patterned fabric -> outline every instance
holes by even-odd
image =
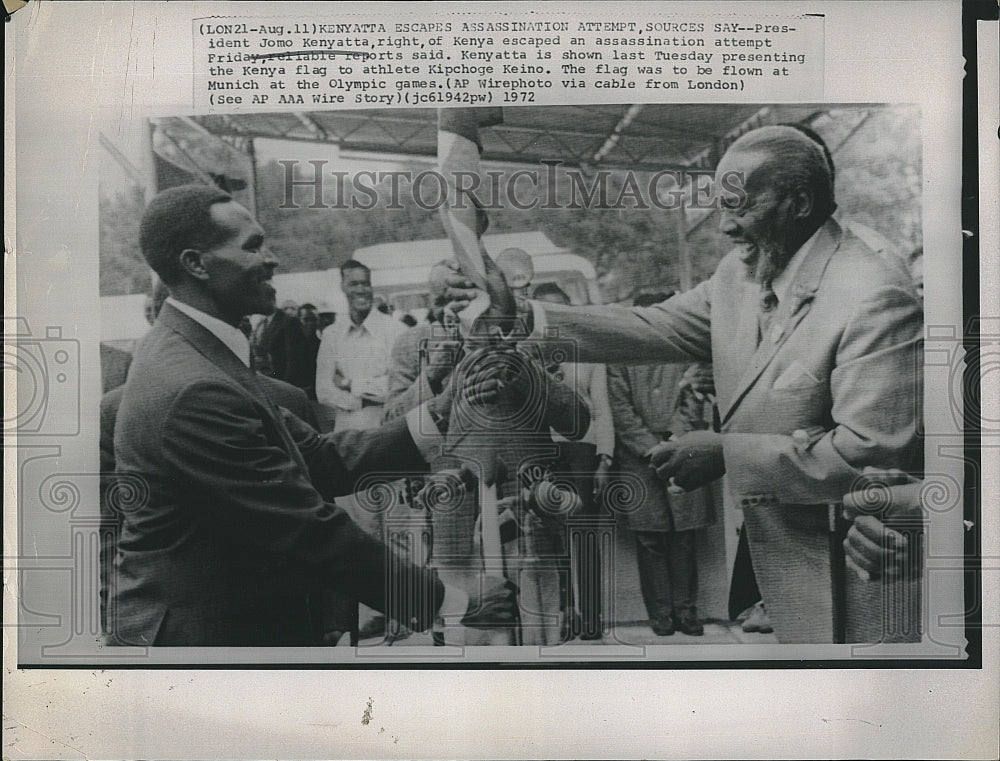
[[[432,415],[445,419],[450,412],[450,395],[435,395],[422,364],[423,350],[429,340],[438,338],[445,329],[439,323],[421,323],[409,329],[397,339],[390,356],[387,400],[383,410],[383,419],[387,421],[395,419],[423,403],[429,403]],[[449,388],[450,373],[442,382],[442,389]]]

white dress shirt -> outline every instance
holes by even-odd
[[[243,332],[225,322],[181,301],[176,300],[171,296],[166,299],[164,303],[169,304],[203,326],[214,335],[235,354],[246,367],[250,367],[250,347],[248,339]]]
[[[405,324],[373,308],[361,325],[355,325],[347,313],[323,331],[317,358],[316,391],[319,402],[337,407],[336,430],[377,428],[382,422],[382,409],[388,389],[388,374],[392,350],[396,340],[407,329]],[[333,380],[338,372],[352,383],[350,392],[338,387]]]

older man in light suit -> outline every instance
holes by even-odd
[[[662,478],[686,489],[694,489],[726,473],[735,502],[743,508],[754,569],[777,635],[782,642],[832,642],[834,637],[828,506],[850,491],[865,467],[908,468],[917,442],[917,401],[921,395],[921,306],[905,273],[888,265],[832,216],[836,208],[829,168],[818,145],[792,127],[763,127],[737,139],[717,166],[716,181],[722,192],[721,230],[736,244],[708,281],[666,302],[646,308],[533,306],[533,335],[539,339],[553,326],[561,338],[577,341],[580,361],[634,363],[700,361],[713,363],[722,431],[695,431],[659,445],[650,458]],[[494,318],[509,315],[511,295],[494,271],[489,278]],[[457,303],[469,297],[456,277],[452,295]]]

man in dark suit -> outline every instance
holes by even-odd
[[[309,356],[310,348],[308,339],[301,323],[295,315],[283,309],[275,311],[274,315],[269,321],[263,337],[265,350],[268,356],[269,376],[302,388],[312,388],[315,381],[314,361]]]
[[[307,380],[307,384],[303,386],[310,400],[315,400],[315,381],[317,356],[321,340],[318,328],[319,318],[316,308],[313,304],[307,303],[299,307],[298,318],[304,337],[304,356],[303,375]]]
[[[102,539],[100,551],[100,606],[102,631],[108,634],[108,600],[114,580],[112,572],[118,537],[121,532],[123,511],[114,495],[113,487],[116,467],[114,448],[114,431],[125,388],[121,385],[103,394],[100,403],[100,442]],[[317,581],[309,593],[310,623],[315,631],[315,640],[334,644],[344,632],[356,630],[356,600]],[[288,383],[258,374],[259,380],[274,402],[314,428],[317,424],[315,411],[304,391]]]
[[[613,415],[616,440],[615,456],[620,468],[636,477],[643,485],[642,495],[622,516],[634,535],[641,593],[655,634],[669,637],[676,629],[691,636],[701,636],[705,630],[697,615],[697,566],[696,531],[712,524],[715,519],[710,490],[703,488],[687,493],[669,493],[665,485],[648,466],[647,454],[663,440],[706,427],[704,401],[697,399],[692,389],[680,387],[688,369],[683,364],[657,364],[653,365],[612,365],[608,367],[609,400]],[[633,301],[636,306],[649,306],[670,298],[665,294],[642,294]]]
[[[142,255],[171,291],[155,326],[136,353],[115,426],[114,447],[117,471],[142,477],[150,489],[147,503],[124,515],[116,558],[114,641],[126,645],[289,646],[314,644],[307,593],[317,578],[422,631],[438,616],[475,626],[485,617],[492,626],[514,618],[511,588],[496,582],[472,596],[445,585],[432,572],[394,558],[381,542],[363,533],[331,499],[350,492],[359,478],[372,471],[413,471],[427,468],[418,443],[432,447],[438,432],[421,409],[377,431],[352,431],[336,436],[321,436],[310,426],[276,405],[270,392],[249,366],[249,344],[237,327],[243,315],[273,311],[275,292],[269,281],[277,262],[263,244],[263,231],[248,211],[212,186],[181,186],[164,191],[148,205],[140,229]]]
[[[708,281],[663,303],[646,308],[533,306],[534,336],[543,338],[546,330],[557,328],[560,339],[577,342],[580,361],[638,363],[692,361],[713,363],[722,431],[694,431],[656,447],[650,461],[663,479],[690,491],[726,474],[733,498],[743,509],[753,566],[776,633],[781,642],[831,642],[835,636],[829,507],[852,489],[865,467],[906,468],[917,444],[917,402],[922,396],[921,352],[922,310],[908,277],[889,265],[833,216],[836,206],[829,167],[818,144],[791,127],[763,127],[736,139],[717,167],[716,179],[722,189],[721,229],[736,245]],[[493,316],[511,323],[512,296],[496,272],[489,274]],[[452,298],[461,303],[476,295],[456,279]]]

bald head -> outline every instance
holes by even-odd
[[[510,247],[500,252],[496,258],[496,264],[503,274],[508,285],[512,288],[526,288],[531,282],[534,276],[533,260],[527,252],[520,248]]]

